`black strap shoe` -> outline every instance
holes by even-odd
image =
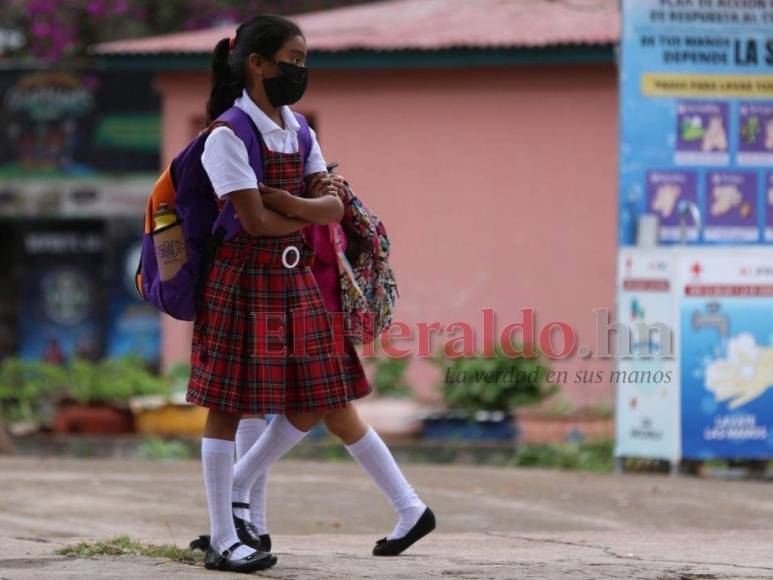
[[[221,553],[217,553],[210,545],[207,549],[204,559],[204,565],[206,569],[232,572],[239,573],[249,573],[270,568],[277,563],[277,557],[270,553],[260,552],[255,552],[243,558],[237,559],[228,559],[235,549],[243,545],[241,542],[237,542]]]
[[[205,552],[207,551],[210,545],[210,535],[200,535],[198,538],[190,542],[189,549],[193,551],[198,550]]]
[[[373,555],[378,556],[397,556],[413,544],[434,530],[436,526],[436,520],[434,514],[430,508],[427,508],[417,522],[406,535],[401,538],[391,539],[383,538],[377,541],[376,545],[373,550]]]
[[[260,542],[256,545],[252,545],[250,541],[243,541],[243,543],[259,551],[267,552],[271,552],[272,542],[269,534],[262,534],[258,536]],[[200,535],[198,538],[190,542],[189,547],[190,550],[200,550],[206,552],[210,543],[210,535]]]
[[[268,552],[271,551],[271,539],[269,534],[260,534],[255,526],[250,522],[240,518],[234,515],[234,522],[238,537],[245,544],[257,550]],[[250,504],[242,502],[232,502],[232,507],[249,510]]]
[[[233,515],[237,535],[240,541],[246,545],[260,552],[270,552],[272,547],[271,538],[269,534],[259,534],[257,528],[250,522]],[[200,535],[198,539],[192,541],[189,545],[190,549],[194,550],[198,549],[204,551],[208,550],[210,539],[210,535]],[[249,510],[249,504],[242,502],[233,502],[231,507],[245,509]]]

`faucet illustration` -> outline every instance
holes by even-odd
[[[701,218],[700,211],[696,203],[686,199],[683,199],[678,201],[676,210],[679,216],[680,242],[683,245],[687,243],[687,236],[688,218],[691,218],[694,225],[699,232],[701,225]]]
[[[712,302],[707,305],[708,314],[697,311],[694,312],[692,318],[692,325],[694,329],[698,330],[702,328],[712,327],[716,327],[722,339],[729,337],[730,329],[730,324],[728,316],[719,313],[720,304],[716,302]]]

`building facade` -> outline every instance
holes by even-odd
[[[310,47],[311,78],[308,93],[294,109],[308,116],[317,131],[326,160],[340,162],[339,170],[386,223],[393,245],[392,261],[400,284],[399,320],[416,333],[422,324],[439,323],[442,330],[434,348],[463,331],[466,323],[476,334],[476,349],[482,349],[485,309],[494,309],[497,328],[524,321],[524,309],[534,312],[536,336],[552,334],[555,354],[564,350],[559,322],[572,329],[578,345],[596,346],[596,310],[613,310],[616,236],[616,173],[618,130],[617,78],[614,47],[620,29],[615,1],[596,12],[579,11],[549,1],[528,12],[513,10],[513,2],[454,2],[452,16],[435,2],[402,0],[299,16]],[[209,91],[208,56],[218,39],[233,34],[233,28],[224,28],[100,45],[97,50],[108,67],[154,69],[162,116],[162,164],[167,164],[204,125],[204,105]],[[575,354],[555,358],[551,367],[568,372],[563,389],[581,406],[612,397],[613,384],[583,381],[575,385],[576,372],[611,369],[611,361]],[[162,325],[163,358],[166,364],[189,357],[191,325],[164,318]],[[419,360],[411,368],[411,380],[421,394],[431,396],[437,377],[433,366]],[[427,10],[434,5],[435,13],[424,13],[423,26],[412,26],[411,10]],[[394,343],[418,354],[416,341],[400,340]]]

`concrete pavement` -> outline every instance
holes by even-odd
[[[765,483],[633,475],[621,476],[460,466],[406,466],[406,474],[439,517],[439,529],[400,558],[378,559],[369,555],[374,541],[390,529],[393,521],[388,503],[353,463],[282,462],[271,471],[270,526],[280,563],[264,577],[293,579],[366,578],[573,578],[678,579],[773,578],[773,488]],[[70,559],[52,554],[58,548],[82,539],[103,539],[124,533],[144,542],[184,544],[207,527],[199,463],[54,459],[0,458],[0,578],[168,578],[228,577],[199,567],[146,558]]]

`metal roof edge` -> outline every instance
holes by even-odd
[[[566,44],[532,47],[486,48],[457,48],[431,51],[407,49],[394,51],[350,50],[342,51],[313,51],[309,64],[315,70],[456,68],[488,66],[578,64],[592,64],[615,63],[615,43],[601,44]],[[152,53],[148,54],[99,54],[92,57],[98,68],[114,70],[183,71],[209,70],[211,55],[202,53]]]

